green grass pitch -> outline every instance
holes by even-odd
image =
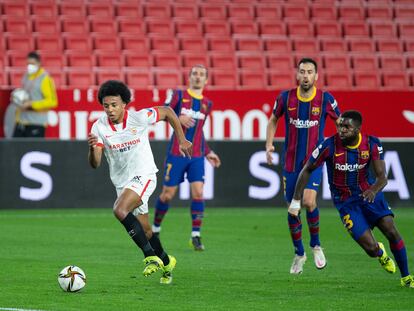
[[[161,236],[166,251],[176,256],[178,262],[172,285],[159,285],[159,273],[146,278],[142,276],[142,254],[134,245],[123,228],[114,218],[110,209],[88,209],[0,210],[0,309],[11,308],[50,310],[321,310],[414,310],[414,290],[399,287],[399,273],[390,275],[383,271],[376,259],[369,258],[349,236],[341,224],[336,211],[332,208],[321,210],[321,239],[328,261],[327,267],[320,271],[315,268],[311,252],[307,246],[308,260],[301,276],[293,276],[289,274],[293,253],[286,222],[286,210],[282,208],[207,208],[203,231],[203,237],[206,248],[205,252],[195,252],[188,247],[190,228],[189,208],[172,208],[166,218]],[[57,274],[65,265],[79,265],[87,274],[87,284],[84,290],[78,293],[65,293],[58,287]],[[405,240],[412,272],[414,269],[414,208],[395,210],[397,225]],[[308,245],[309,235],[304,223],[304,242]],[[375,231],[376,237],[381,241],[386,241],[379,232]]]

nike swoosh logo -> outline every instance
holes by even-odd
[[[298,109],[296,107],[290,108],[292,107],[288,107],[288,111],[292,111]]]
[[[318,186],[320,185],[314,182],[311,184],[316,187],[317,186]]]
[[[344,152],[342,153],[335,153],[335,157],[338,157],[344,154]]]

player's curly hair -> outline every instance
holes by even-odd
[[[362,116],[360,112],[355,110],[349,110],[344,112],[339,116],[343,118],[348,118],[354,120],[357,124],[358,126],[362,125],[362,120],[363,120]]]
[[[101,105],[103,104],[103,98],[107,96],[120,96],[123,102],[126,104],[130,103],[131,99],[131,93],[127,85],[121,81],[115,80],[108,80],[101,85],[98,92],[98,100]]]

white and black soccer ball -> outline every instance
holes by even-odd
[[[65,291],[70,292],[76,292],[81,290],[86,284],[86,275],[82,269],[76,266],[72,265],[64,268],[62,270],[59,274],[58,279],[59,284],[61,288]]]
[[[11,94],[11,99],[12,103],[20,107],[24,104],[23,103],[29,99],[29,95],[27,91],[21,88],[17,88],[13,90]]]

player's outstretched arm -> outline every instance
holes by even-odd
[[[385,161],[383,160],[373,160],[373,169],[376,176],[376,181],[372,184],[370,188],[363,192],[362,196],[363,196],[364,200],[369,202],[373,202],[375,199],[376,194],[380,191],[386,186],[387,182],[386,172],[385,165]]]
[[[293,215],[296,216],[298,215],[301,207],[301,202],[302,194],[312,172],[316,167],[308,161],[303,168],[300,173],[298,179],[296,183],[294,194],[292,200],[288,209],[288,212]]]
[[[165,106],[157,106],[159,107],[154,107],[159,110],[158,111],[160,120],[167,120],[174,130],[174,132],[177,137],[179,144],[180,151],[182,155],[191,158],[192,150],[192,143],[186,139],[182,129],[181,124],[177,116],[173,110],[169,107]]]
[[[272,154],[275,150],[273,145],[273,141],[275,133],[277,128],[278,118],[272,113],[271,117],[270,117],[267,125],[266,134],[266,153],[267,163],[268,165],[272,165],[273,158]]]
[[[88,157],[89,163],[90,164],[92,168],[96,168],[100,166],[101,162],[102,154],[102,148],[98,146],[97,145],[98,141],[98,137],[95,135],[89,132],[87,140],[89,147]]]

